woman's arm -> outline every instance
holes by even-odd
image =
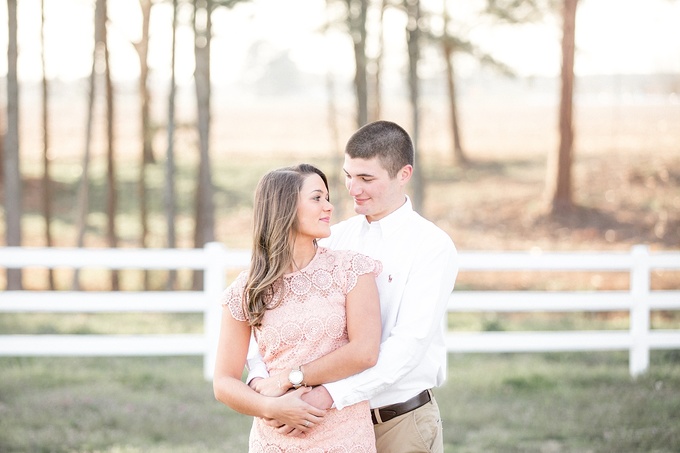
[[[346,306],[346,314],[349,342],[343,346],[318,359],[308,363],[301,364],[304,375],[304,385],[313,386],[338,380],[355,374],[373,366],[377,361],[381,337],[381,325],[379,297],[374,274],[368,273],[358,277],[357,283],[347,295]],[[289,369],[282,373],[263,379],[257,379],[251,382],[251,386],[260,393],[275,396],[293,387],[288,380]]]
[[[241,381],[247,353],[251,329],[247,322],[235,320],[228,309],[223,309],[213,384],[214,393],[217,400],[237,411],[244,414],[270,419],[277,419],[302,431],[310,429],[305,425],[308,420],[313,427],[326,412],[316,408],[302,401],[301,396],[309,389],[301,389],[287,394],[280,398],[267,397],[256,392],[247,385]]]

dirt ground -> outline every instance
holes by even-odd
[[[673,125],[680,123],[680,104],[604,106],[588,104],[576,107],[575,116],[575,137],[572,174],[574,210],[557,217],[546,216],[546,192],[547,158],[558,146],[556,111],[552,106],[532,104],[520,106],[507,102],[493,105],[467,106],[462,121],[462,140],[470,163],[463,167],[453,165],[445,113],[441,109],[431,108],[424,113],[418,164],[426,183],[425,205],[422,212],[451,235],[460,249],[469,250],[527,250],[537,247],[546,250],[626,250],[635,244],[647,244],[654,250],[677,250],[680,246],[680,129]],[[301,147],[297,153],[289,153],[291,161],[318,155]],[[289,117],[287,134],[296,129],[293,123],[305,123]],[[231,114],[235,121],[248,121],[249,115]],[[339,136],[349,136],[351,128],[345,125]],[[273,117],[259,116],[268,124],[275,121]],[[255,148],[242,154],[259,154]],[[346,204],[342,212],[346,216],[350,209]],[[278,128],[284,128],[279,117]],[[311,133],[306,138],[313,142]]]

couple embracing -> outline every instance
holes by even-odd
[[[222,295],[223,314],[214,379],[215,398],[237,411],[254,417],[249,444],[249,452],[349,452],[360,453],[443,452],[442,420],[432,389],[442,384],[446,375],[445,321],[447,304],[458,272],[456,248],[447,234],[415,212],[405,191],[414,171],[414,148],[408,133],[394,122],[379,121],[366,125],[353,134],[346,146],[343,168],[347,188],[357,215],[330,227],[332,207],[326,175],[313,165],[303,164],[271,171],[261,178],[255,193],[253,247],[250,268],[242,272]],[[245,365],[250,370],[246,383],[241,378]]]

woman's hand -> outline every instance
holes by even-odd
[[[321,422],[322,417],[326,414],[326,410],[320,409],[302,400],[302,395],[310,391],[311,387],[302,387],[294,391],[291,391],[283,396],[273,399],[270,408],[271,417],[265,419],[267,424],[278,429],[283,434],[298,436],[308,432]]]
[[[265,378],[254,378],[249,384],[249,386],[262,395],[273,397],[283,396],[291,387],[291,386],[286,373],[281,373],[276,375]]]

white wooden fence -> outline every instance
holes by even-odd
[[[212,242],[203,249],[90,249],[0,247],[0,268],[80,268],[169,270],[174,269],[204,270],[204,291],[192,291],[97,292],[49,291],[5,291],[0,294],[0,312],[41,312],[64,313],[121,312],[187,312],[204,313],[204,330],[200,335],[0,335],[0,356],[91,356],[202,355],[204,359],[204,374],[207,379],[212,375],[220,318],[219,296],[226,286],[226,270],[247,267],[250,252],[246,250],[231,250]],[[549,271],[568,272],[629,272],[630,290],[610,291],[453,291],[448,308],[449,312],[543,312],[628,311],[630,315],[629,330],[537,332],[447,332],[447,346],[450,352],[523,352],[564,351],[629,350],[629,373],[634,377],[648,370],[650,349],[680,349],[680,330],[650,330],[650,312],[654,310],[680,310],[680,290],[651,291],[650,276],[653,269],[680,271],[680,252],[650,252],[646,246],[634,246],[630,252],[559,252],[542,253],[520,252],[463,252],[459,254],[461,272]]]
[[[634,378],[648,370],[650,349],[680,349],[680,328],[672,330],[650,329],[650,312],[654,310],[680,310],[680,290],[651,291],[651,273],[653,269],[680,271],[680,252],[650,252],[646,246],[636,245],[628,252],[597,252],[541,253],[505,252],[497,253],[475,252],[461,253],[461,271],[476,271],[491,272],[524,270],[576,272],[628,272],[630,277],[629,289],[617,291],[454,291],[449,303],[449,312],[588,312],[629,311],[629,329],[617,331],[513,332],[447,333],[447,350],[454,352],[522,352],[565,351],[629,350],[629,372]]]

